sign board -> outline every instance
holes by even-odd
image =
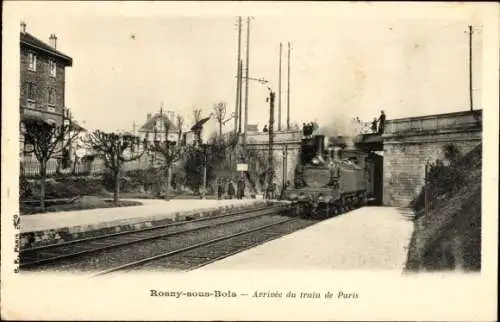
[[[237,171],[248,171],[248,164],[244,163],[238,163],[237,166]]]

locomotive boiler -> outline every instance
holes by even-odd
[[[298,213],[302,215],[320,215],[331,216],[365,205],[372,192],[370,165],[368,159],[368,153],[347,147],[346,141],[340,137],[327,139],[324,135],[310,135],[303,138],[301,144],[300,160],[295,170],[294,184],[286,188],[283,195],[284,199],[291,201],[295,206]]]

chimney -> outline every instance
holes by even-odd
[[[55,49],[57,48],[57,38],[55,34],[51,34],[49,40],[50,45]]]
[[[152,116],[151,112],[150,114],[149,112],[147,115],[147,121],[151,120]]]
[[[21,21],[21,31],[22,33],[26,33],[26,23],[23,21]]]

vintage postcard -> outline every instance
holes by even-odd
[[[482,321],[495,319],[497,298],[499,7],[497,3],[217,2],[5,1],[3,10],[2,47],[2,170],[1,316],[7,320],[408,320]]]

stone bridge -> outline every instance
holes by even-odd
[[[449,144],[456,146],[461,153],[465,154],[482,142],[482,110],[459,112],[387,120],[384,135],[368,134],[362,135],[357,147],[366,151],[374,151],[383,157],[381,172],[380,188],[384,205],[406,207],[409,203],[420,191],[424,184],[425,166],[427,162],[433,162],[444,157],[444,147]],[[300,145],[302,136],[302,131],[284,131],[275,133],[274,142],[274,164],[277,184],[280,186],[289,179],[293,183],[294,170],[299,160]],[[267,158],[268,148],[268,133],[249,133],[247,137],[248,148],[261,151]]]
[[[385,132],[381,137],[383,144],[383,204],[388,205],[405,207],[421,190],[424,184],[425,172],[425,166],[427,162],[434,162],[438,159],[444,159],[444,146],[451,144],[455,145],[461,153],[465,154],[482,142],[482,110],[468,111],[388,120]]]

